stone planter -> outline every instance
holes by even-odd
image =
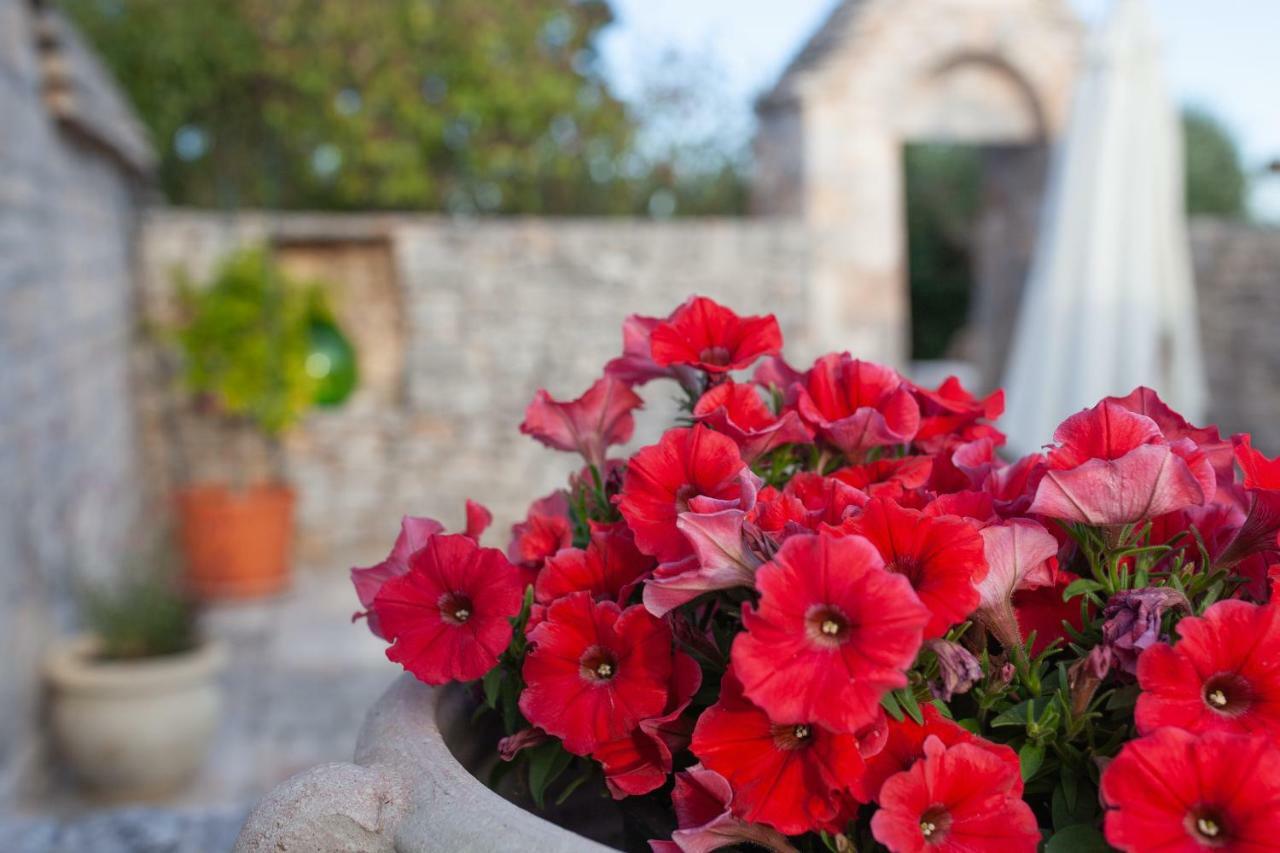
[[[323,765],[294,776],[275,789],[253,811],[239,836],[235,853],[278,853],[282,851],[349,851],[353,853],[397,853],[523,851],[558,853],[605,851],[612,849],[541,818],[489,789],[466,768],[479,766],[481,755],[492,755],[492,744],[485,738],[471,737],[470,706],[461,687],[432,688],[402,674],[370,711],[358,740],[354,762]],[[566,821],[613,821],[611,801],[595,796]]]
[[[222,698],[216,680],[226,656],[220,644],[209,642],[187,653],[132,661],[98,661],[96,639],[82,635],[54,646],[45,659],[45,675],[50,691],[52,733],[57,749],[80,780],[105,800],[145,799],[170,793],[192,777],[203,762],[216,729]]]

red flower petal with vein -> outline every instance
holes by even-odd
[[[906,456],[878,460],[870,463],[842,468],[832,473],[831,477],[864,492],[873,497],[878,496],[896,497],[907,491],[924,487],[929,480],[933,466],[933,458],[926,456]]]
[[[846,353],[825,355],[817,361],[808,376],[808,382],[797,391],[797,408],[803,418],[823,437],[845,453],[853,455],[872,447],[907,443],[915,436],[920,424],[920,409],[907,384],[893,369],[853,359]]]
[[[351,568],[350,576],[360,603],[364,610],[353,615],[353,621],[367,615],[369,628],[375,636],[385,637],[376,615],[371,609],[376,596],[386,582],[407,572],[409,559],[412,554],[424,547],[431,537],[444,531],[444,526],[432,518],[404,516],[401,522],[401,528],[390,553],[384,561],[373,566]]]
[[[1212,497],[1216,476],[1207,457],[1196,453],[1192,443],[1168,445],[1155,422],[1106,399],[1093,408],[1073,415],[1060,425],[1053,436],[1058,446],[1048,453],[1048,466],[1028,513],[1097,526],[1130,523],[1195,505],[1202,505]]]
[[[1218,473],[1220,482],[1229,483],[1232,478],[1232,443],[1221,438],[1217,427],[1195,427],[1163,401],[1154,390],[1140,386],[1125,397],[1109,397],[1105,399],[1134,412],[1144,415],[1154,421],[1166,439],[1171,442],[1181,439],[1189,439],[1209,457],[1213,468]]]
[[[1146,734],[1166,725],[1197,733],[1220,731],[1235,733],[1261,732],[1280,739],[1280,612],[1275,605],[1256,605],[1236,600],[1220,601],[1208,608],[1203,616],[1183,618],[1176,627],[1180,640],[1172,646],[1161,642],[1148,648],[1138,660],[1138,676],[1142,690],[1135,710],[1139,731]]]
[[[630,385],[641,385],[658,378],[675,378],[675,369],[658,365],[653,361],[650,340],[653,329],[664,320],[660,318],[637,315],[629,315],[622,326],[623,344],[623,354],[606,364],[604,374]]]
[[[732,812],[745,821],[768,824],[788,836],[815,830],[841,831],[851,789],[858,784],[864,764],[855,735],[832,733],[816,723],[779,724],[745,697],[732,666],[722,679],[720,699],[702,714],[695,727],[691,749],[705,767],[727,778],[734,792]]]
[[[786,411],[780,417],[772,413],[762,400],[757,386],[726,381],[712,388],[699,399],[693,411],[693,418],[732,438],[738,445],[743,459],[750,463],[786,443],[812,443],[812,432],[794,411]]]
[[[608,376],[596,381],[581,397],[569,402],[554,401],[545,390],[539,390],[526,410],[524,422],[520,426],[521,432],[552,448],[581,454],[587,462],[603,472],[608,447],[629,441],[634,431],[633,411],[643,405],[643,401],[623,382]]]
[[[464,535],[435,535],[409,558],[407,573],[384,583],[371,608],[391,645],[385,654],[427,684],[438,684],[475,679],[490,671],[511,640],[512,628],[509,620],[520,611],[523,587],[519,573],[497,549],[479,547],[474,540]]]
[[[589,593],[579,592],[560,599],[547,608],[544,620],[529,634],[530,648],[522,668],[526,687],[519,699],[519,708],[530,723],[562,739],[567,751],[586,756],[602,744],[628,735],[640,721],[661,714],[666,704],[672,665],[671,633],[665,624],[637,605],[623,610],[612,602],[594,603]]]
[[[881,809],[874,814],[871,825],[874,838],[895,853],[930,851],[963,853],[1024,851],[1034,853],[1041,840],[1035,815],[1020,797],[1021,784],[1018,769],[987,750],[967,742],[947,746],[934,735],[924,742],[924,757],[909,770],[888,778],[880,790]]]
[[[838,528],[847,518],[865,505],[869,499],[865,493],[834,477],[825,477],[814,472],[799,472],[793,476],[784,489],[785,494],[800,501],[807,513],[805,525],[814,531],[825,525]]]
[[[1280,546],[1280,463],[1280,456],[1272,461],[1251,446],[1251,436],[1243,434],[1233,437],[1235,457],[1244,475],[1243,485],[1248,495],[1249,502],[1246,520],[1221,558],[1223,564],[1230,565],[1259,551],[1276,551]]]
[[[668,430],[657,444],[642,448],[629,461],[617,503],[621,513],[634,533],[638,548],[664,562],[675,561],[693,554],[692,547],[676,526],[678,513],[688,511],[692,498],[703,496],[722,501],[739,502],[744,496],[741,475],[747,468],[734,441],[701,425],[694,427]]]
[[[536,501],[530,506],[525,520],[512,526],[512,539],[507,552],[510,561],[527,572],[526,578],[532,583],[546,559],[572,544],[572,527],[569,515],[568,495],[562,490],[558,490]]]
[[[672,801],[679,829],[672,833],[672,842],[650,841],[654,853],[706,853],[736,844],[750,845],[749,849],[760,849],[774,853],[796,853],[796,848],[780,833],[765,825],[748,823],[734,816],[731,810],[734,790],[723,776],[700,765],[695,765],[677,775],[672,793]]]
[[[672,754],[689,746],[694,721],[682,716],[701,684],[702,672],[695,660],[682,652],[675,652],[666,709],[662,715],[641,721],[629,735],[600,745],[591,754],[602,765],[606,784],[615,799],[648,793],[662,786],[672,771]]]
[[[997,390],[981,400],[964,388],[957,377],[951,375],[935,391],[913,385],[912,391],[919,404],[921,412],[921,424],[915,439],[918,443],[926,443],[944,436],[955,435],[967,438],[966,429],[976,424],[979,420],[993,421],[1003,414],[1005,403],[1003,390]]]
[[[845,530],[864,536],[877,548],[884,560],[886,569],[906,577],[920,599],[929,609],[931,617],[924,633],[924,639],[940,637],[952,626],[966,619],[979,605],[979,592],[975,585],[988,574],[982,537],[973,523],[956,517],[928,517],[923,512],[902,507],[891,501],[878,498],[868,503],[861,514],[845,525]]]
[[[1020,763],[1017,755],[1010,747],[985,740],[946,718],[931,704],[920,705],[924,724],[918,724],[909,717],[888,721],[888,733],[883,749],[866,758],[866,769],[861,783],[862,799],[878,801],[881,787],[886,780],[895,774],[910,770],[913,765],[924,756],[924,742],[931,736],[936,737],[946,746],[962,743],[972,744],[988,751],[1010,766],[1013,772],[1020,774]],[[1021,795],[1022,786],[1019,780],[1014,794]]]
[[[1178,729],[1166,728],[1126,744],[1117,757],[1109,763],[1101,778],[1101,797],[1108,809],[1105,819],[1105,838],[1110,846],[1133,853],[1148,851],[1260,851],[1276,849],[1280,828],[1280,751],[1272,738],[1212,732],[1197,736]]]
[[[903,577],[884,571],[881,558],[870,543],[860,537],[796,536],[787,539],[772,561],[757,570],[756,587],[762,596],[756,609],[743,605],[744,629],[732,646],[732,662],[748,697],[779,723],[816,723],[834,731],[855,732],[876,720],[883,693],[907,684],[905,672],[915,659],[929,614]]]
[[[650,342],[653,359],[659,366],[690,365],[714,374],[745,368],[761,356],[778,354],[782,345],[782,337],[777,321],[772,315],[740,317],[731,310],[705,297],[693,297],[673,313],[669,319],[656,325],[651,333]]]
[[[547,560],[535,586],[535,601],[545,606],[571,593],[585,591],[597,600],[613,600],[621,606],[639,582],[654,569],[655,561],[635,548],[634,538],[629,529],[620,523],[615,525],[593,525],[587,549],[565,548]]]
[[[1082,630],[1081,598],[1074,598],[1069,602],[1063,602],[1063,592],[1078,576],[1068,571],[1059,570],[1053,585],[1015,591],[1012,601],[1020,635],[1024,641],[1034,632],[1036,637],[1030,652],[1036,656],[1055,640],[1069,641],[1070,637],[1064,625],[1064,621],[1078,631]]]

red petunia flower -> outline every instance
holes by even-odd
[[[677,368],[660,366],[653,361],[650,340],[653,329],[665,320],[661,318],[638,315],[631,315],[626,318],[622,327],[623,343],[623,354],[607,363],[604,370],[604,374],[630,385],[642,385],[657,378],[676,378]]]
[[[811,530],[817,531],[825,526],[832,528],[840,527],[846,519],[866,505],[869,499],[865,493],[837,478],[823,476],[815,472],[801,472],[794,475],[784,488],[784,494],[798,500],[805,510],[803,524]]]
[[[677,515],[689,510],[692,498],[702,496],[726,502],[720,509],[737,508],[748,510],[754,501],[755,489],[753,477],[732,439],[700,426],[668,430],[657,444],[641,448],[629,461],[617,502],[619,510],[634,533],[639,549],[656,557],[662,562],[672,562],[693,554],[692,546],[676,526]]]
[[[595,382],[581,397],[569,402],[554,401],[545,390],[539,390],[526,410],[524,422],[520,426],[521,432],[554,449],[580,453],[588,463],[603,473],[608,447],[629,441],[634,431],[633,411],[643,405],[643,401],[623,382],[607,376]]]
[[[762,356],[779,354],[782,344],[782,336],[777,322],[773,315],[740,317],[731,310],[705,297],[692,297],[666,320],[657,324],[652,330],[650,343],[653,360],[658,366],[689,365],[714,374],[745,368]]]
[[[1004,391],[999,389],[981,400],[964,388],[957,377],[951,375],[935,391],[913,385],[912,391],[920,407],[921,415],[920,427],[914,440],[928,452],[934,452],[940,439],[953,436],[965,441],[986,437],[997,444],[1003,444],[1004,436],[988,423],[995,420],[1005,411]]]
[[[1041,840],[1035,815],[1021,797],[1022,784],[1017,767],[972,743],[958,743],[948,747],[934,735],[924,740],[924,756],[908,770],[888,778],[880,790],[880,808],[871,819],[873,837],[895,853],[917,853],[921,851],[952,851],[956,853],[1023,851],[1034,853]]]
[[[1151,419],[1158,427],[1166,440],[1173,442],[1183,439],[1189,439],[1206,455],[1222,483],[1230,483],[1232,479],[1232,443],[1221,438],[1217,427],[1195,427],[1181,415],[1167,405],[1154,390],[1146,387],[1138,387],[1125,397],[1109,397],[1105,399]]]
[[[977,584],[981,600],[979,609],[980,619],[1005,647],[1021,646],[1023,641],[1012,605],[1014,593],[1019,590],[1053,585],[1056,579],[1059,543],[1041,524],[1028,519],[1014,519],[1001,524],[988,526],[981,531],[989,573]]]
[[[481,547],[466,535],[432,535],[423,548],[410,555],[407,573],[384,583],[371,607],[386,638],[392,642],[386,653],[389,659],[398,663],[424,683],[435,684],[476,679],[489,671],[509,644],[513,630],[510,619],[519,613],[524,586],[519,573],[499,550]]]
[[[933,466],[933,458],[926,456],[907,456],[903,457],[883,459],[868,463],[840,469],[829,475],[834,479],[860,490],[873,497],[880,496],[898,498],[905,492],[924,487],[929,480]]]
[[[1109,763],[1101,778],[1101,797],[1108,808],[1105,819],[1106,842],[1117,849],[1134,853],[1149,851],[1260,851],[1276,849],[1280,828],[1280,752],[1272,738],[1213,732],[1197,735],[1167,727],[1126,744],[1117,757]]]
[[[1031,649],[1031,655],[1037,655],[1055,640],[1070,641],[1070,636],[1064,624],[1069,625],[1078,632],[1083,628],[1082,600],[1077,597],[1068,602],[1063,600],[1065,589],[1079,577],[1070,571],[1058,570],[1053,584],[1015,591],[1012,601],[1020,637],[1025,640],[1034,633],[1035,637]]]
[[[634,589],[655,566],[655,560],[636,549],[633,535],[625,525],[620,523],[613,525],[593,524],[587,549],[564,548],[547,561],[535,584],[535,602],[547,606],[558,599],[575,592],[588,592],[597,600],[612,600],[622,606]]]
[[[743,459],[750,463],[780,446],[791,443],[811,444],[813,436],[811,431],[794,411],[786,411],[779,416],[772,413],[761,398],[757,386],[727,381],[714,387],[701,396],[693,410],[693,418],[732,438],[738,445]]]
[[[910,770],[918,760],[924,757],[924,742],[931,737],[937,737],[945,747],[965,742],[985,749],[1007,764],[1013,772],[1020,773],[1020,763],[1017,755],[1010,747],[990,742],[972,733],[945,717],[931,704],[921,705],[923,724],[918,724],[909,717],[888,722],[887,735],[883,748],[866,758],[866,770],[860,783],[862,799],[878,801],[881,788],[885,781],[896,774]]]
[[[1057,428],[1053,437],[1058,446],[1048,453],[1048,469],[1040,481],[1028,512],[1066,521],[1098,526],[1131,523],[1209,501],[1216,488],[1216,476],[1209,461],[1188,438],[1169,444],[1154,421],[1106,399],[1093,408],[1072,415]]]
[[[511,541],[507,553],[512,563],[526,572],[527,581],[533,582],[546,560],[560,550],[571,546],[573,534],[567,494],[562,490],[557,490],[533,503],[529,508],[525,521],[513,525]]]
[[[1167,725],[1198,733],[1218,731],[1237,733],[1263,732],[1274,738],[1280,736],[1280,611],[1273,605],[1257,605],[1230,599],[1210,606],[1202,617],[1185,617],[1176,626],[1180,639],[1173,647],[1161,642],[1144,651],[1138,661],[1138,676],[1142,690],[1135,711],[1139,731],[1145,734]]]
[[[1280,549],[1280,458],[1272,460],[1252,447],[1251,438],[1247,433],[1233,438],[1235,457],[1244,475],[1243,487],[1247,495],[1248,507],[1246,518],[1222,556],[1222,563],[1229,566],[1258,552],[1274,552]]]
[[[685,512],[680,514],[676,524],[694,550],[694,555],[681,560],[661,564],[645,582],[644,603],[648,610],[656,616],[662,616],[683,604],[711,591],[753,586],[756,568],[763,562],[748,546],[744,529],[745,514],[742,510],[729,509],[710,513]]]
[[[385,637],[372,606],[378,593],[386,582],[408,572],[410,556],[425,546],[431,537],[443,532],[444,526],[432,518],[404,516],[401,522],[401,528],[390,553],[384,561],[373,566],[351,568],[350,576],[360,603],[364,610],[353,615],[352,621],[366,616],[371,633],[381,638]]]
[[[695,727],[691,749],[705,767],[726,778],[734,790],[732,812],[745,821],[770,825],[788,836],[821,829],[839,832],[841,819],[864,767],[857,736],[831,732],[815,722],[778,723],[743,695],[742,686],[731,667],[723,677],[719,700],[702,714]]]
[[[702,681],[701,669],[694,659],[681,652],[675,652],[667,703],[662,715],[644,720],[627,736],[599,745],[591,755],[602,765],[606,784],[615,799],[646,794],[662,786],[672,771],[672,755],[688,746],[693,728],[693,720],[683,716]]]
[[[847,454],[853,455],[872,447],[907,443],[914,437],[920,425],[920,409],[907,384],[893,369],[853,359],[846,353],[822,356],[808,374],[808,382],[797,390],[797,408],[803,418],[825,439]]]
[[[796,848],[778,831],[761,824],[748,823],[733,815],[731,808],[734,796],[729,782],[719,774],[698,764],[676,775],[672,798],[678,829],[673,832],[671,841],[650,841],[653,853],[706,853],[729,846],[743,844],[775,853],[796,853]]]
[[[772,561],[757,570],[756,587],[762,596],[756,609],[743,605],[744,631],[737,636],[732,647],[732,662],[748,697],[779,723],[816,723],[835,731],[854,732],[875,721],[883,693],[907,684],[905,673],[921,646],[921,630],[929,619],[929,612],[914,595],[906,578],[885,571],[879,553],[861,537],[795,536],[787,539]]]
[[[630,734],[640,721],[662,714],[667,701],[672,665],[671,631],[661,622],[638,605],[623,610],[612,602],[594,603],[589,593],[579,592],[560,599],[548,607],[543,621],[529,633],[530,648],[522,670],[526,686],[519,699],[520,710],[531,723],[562,739],[566,751],[585,756],[601,745]]]
[[[982,537],[972,522],[954,517],[930,517],[919,511],[902,507],[889,500],[878,498],[868,503],[861,514],[846,524],[844,529],[868,538],[883,557],[886,569],[906,577],[920,599],[929,609],[931,617],[924,633],[925,640],[942,636],[951,626],[965,620],[977,607],[980,600],[977,584],[988,574]]]

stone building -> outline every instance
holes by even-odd
[[[37,0],[0,0],[0,650],[0,804],[38,753],[36,668],[43,648],[55,632],[70,628],[76,581],[119,566],[133,533],[140,481],[130,380],[131,335],[136,316],[132,284],[140,194],[153,160],[144,133],[91,54],[56,12]]]
[[[909,322],[904,167],[904,146],[914,142],[953,142],[982,148],[984,190],[975,250],[977,283],[967,359],[978,363],[986,377],[994,376],[1003,357],[1018,295],[1030,261],[1040,199],[1046,180],[1047,152],[1066,121],[1081,48],[1082,27],[1063,0],[843,0],[758,105],[760,123],[755,148],[754,212],[798,218],[806,223],[812,242],[810,322],[824,348],[848,348],[868,358],[902,365],[906,360]]]

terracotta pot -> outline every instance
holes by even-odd
[[[283,485],[263,484],[236,491],[218,484],[185,488],[177,494],[181,533],[187,568],[186,582],[192,592],[204,599],[238,599],[262,597],[278,593],[288,586],[291,578],[291,557],[294,527],[295,492]]]
[[[45,659],[44,673],[50,689],[50,719],[55,745],[74,773],[98,798],[115,801],[153,798],[171,794],[192,777],[203,762],[216,729],[222,698],[216,680],[226,658],[224,649],[217,643],[206,643],[186,653],[126,661],[97,660],[98,640],[87,635],[56,643]]]
[[[275,789],[254,809],[239,836],[234,853],[275,853],[279,851],[339,850],[366,853],[541,851],[548,853],[605,853],[613,849],[541,818],[492,791],[464,766],[475,755],[494,756],[493,742],[476,736],[471,720],[472,708],[461,685],[432,689],[404,673],[370,710],[356,747],[354,763],[325,764],[295,776]],[[587,791],[577,812],[589,812],[584,820],[566,822],[594,826],[596,817],[607,816],[609,801]]]

